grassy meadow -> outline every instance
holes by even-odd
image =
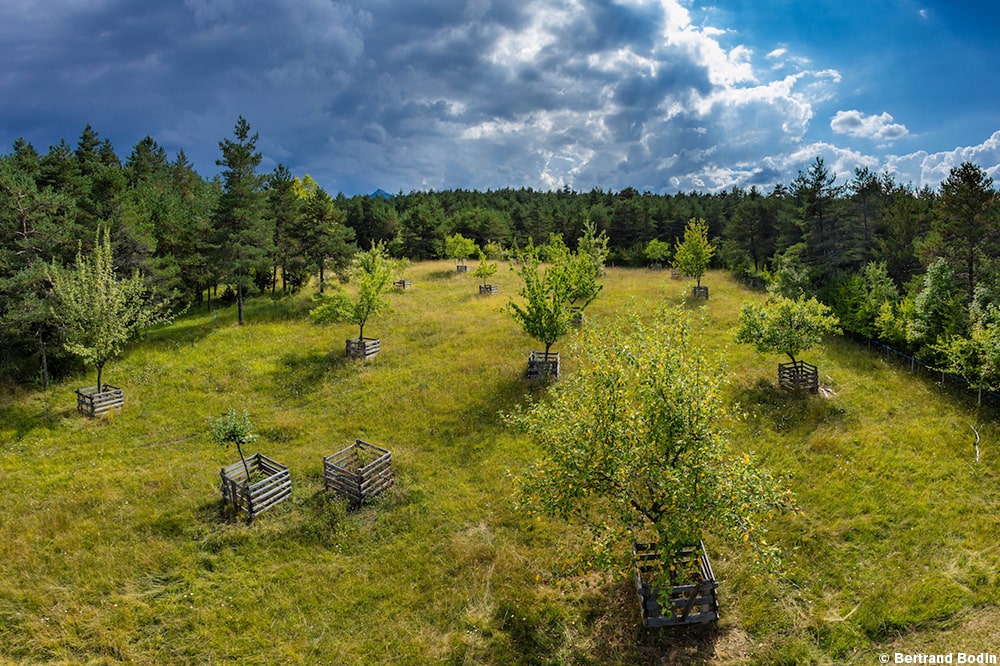
[[[716,627],[684,631],[642,632],[634,588],[629,580],[550,580],[558,545],[574,535],[568,525],[530,520],[513,509],[512,478],[537,454],[529,442],[503,425],[500,416],[540,390],[523,378],[531,342],[500,309],[518,289],[518,276],[501,264],[498,296],[479,296],[475,278],[456,273],[451,261],[411,265],[412,290],[390,294],[392,311],[367,323],[365,334],[382,338],[382,354],[366,362],[347,362],[343,341],[358,334],[354,325],[317,326],[309,322],[310,295],[249,303],[246,326],[236,326],[234,309],[189,313],[169,328],[155,331],[105,368],[105,381],[125,389],[125,409],[93,421],[76,414],[74,388],[94,384],[89,371],[42,392],[8,389],[0,397],[0,663],[607,664],[878,663],[879,653],[983,652],[1000,645],[1000,545],[998,539],[1000,437],[992,410],[839,337],[802,356],[819,367],[829,397],[790,395],[775,388],[777,359],[731,342],[740,303],[760,297],[719,272],[705,276],[712,296],[703,309],[704,343],[728,360],[731,396],[746,416],[732,425],[734,456],[747,450],[789,480],[799,509],[774,522],[771,538],[786,551],[781,575],[760,578],[741,549],[705,538],[718,579],[722,618]],[[237,452],[212,443],[207,420],[231,407],[248,410],[261,436],[251,447],[291,467],[293,498],[248,524],[220,511],[219,469],[238,460]],[[322,490],[322,460],[358,437],[392,450],[397,486],[356,512]],[[646,311],[679,301],[687,283],[660,272],[610,268],[585,324],[593,327],[629,305]],[[976,464],[972,426],[980,428],[983,455]],[[563,372],[573,372],[573,359],[563,358]]]

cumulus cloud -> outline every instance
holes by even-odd
[[[203,174],[213,174],[220,140],[230,135],[237,116],[243,114],[260,135],[267,169],[282,160],[297,174],[309,173],[331,191],[512,187],[624,188],[660,191],[785,183],[820,154],[834,170],[847,175],[858,165],[879,165],[875,158],[812,140],[816,115],[838,92],[842,75],[828,66],[817,68],[788,45],[766,45],[758,56],[733,27],[707,25],[686,0],[524,0],[429,0],[420,4],[370,0],[266,0],[248,4],[228,0],[186,0],[182,3],[135,3],[52,0],[52,12],[19,11],[17,2],[0,7],[0,32],[13,66],[0,75],[0,127],[39,137],[40,150],[64,136],[72,142],[87,122],[113,141],[123,157],[147,133],[173,151],[182,147]],[[888,143],[909,135],[888,113],[869,116],[852,109],[838,112],[829,125],[834,133]],[[922,179],[935,177],[961,155],[941,154],[891,158]],[[982,145],[968,155],[996,159],[996,146]]]
[[[885,112],[879,115],[865,116],[862,112],[855,110],[837,111],[829,126],[834,132],[856,137],[873,139],[882,142],[893,141],[907,136],[909,132],[905,125],[893,122],[893,116]]]

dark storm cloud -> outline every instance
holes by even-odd
[[[193,0],[150,3],[127,0],[83,3],[53,0],[45,13],[11,3],[0,9],[4,65],[0,77],[0,139],[8,144],[22,134],[42,150],[62,137],[73,143],[88,122],[124,156],[147,133],[172,152],[183,148],[203,174],[214,174],[219,140],[230,136],[237,116],[244,115],[259,134],[267,169],[282,161],[298,175],[308,173],[333,192],[461,187],[635,187],[661,191],[681,188],[720,189],[795,169],[816,102],[827,99],[839,79],[835,72],[809,71],[789,57],[781,80],[754,66],[750,50],[720,41],[725,32],[694,22],[678,0],[435,0],[417,3],[310,0]],[[870,133],[900,137],[899,128],[882,123]]]

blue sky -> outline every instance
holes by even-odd
[[[818,156],[844,181],[858,166],[893,173],[898,181],[935,187],[955,165],[972,160],[997,178],[1000,161],[1000,21],[987,2],[728,0],[709,5],[681,0],[344,0],[157,0],[50,0],[43,6],[0,0],[0,149],[7,153],[17,137],[29,139],[41,153],[64,137],[73,146],[88,123],[125,158],[147,133],[173,154],[182,148],[203,176],[217,173],[218,141],[230,137],[239,114],[259,133],[265,171],[282,162],[297,175],[310,174],[331,193],[501,187],[637,189],[663,193],[786,184]]]

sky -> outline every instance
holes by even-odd
[[[664,193],[787,185],[819,157],[843,183],[860,167],[893,174],[897,182],[935,188],[959,163],[975,162],[997,180],[1000,164],[1000,17],[989,2],[889,0],[719,0],[713,4],[682,0],[58,0],[37,3],[0,0],[0,152],[7,153],[20,136],[42,153],[62,138],[74,146],[88,123],[125,161],[138,141],[150,135],[173,157],[181,148],[203,177],[218,174],[219,142],[230,137],[241,114],[258,134],[263,174],[284,163],[296,176],[310,175],[331,194],[501,188],[637,190]]]

